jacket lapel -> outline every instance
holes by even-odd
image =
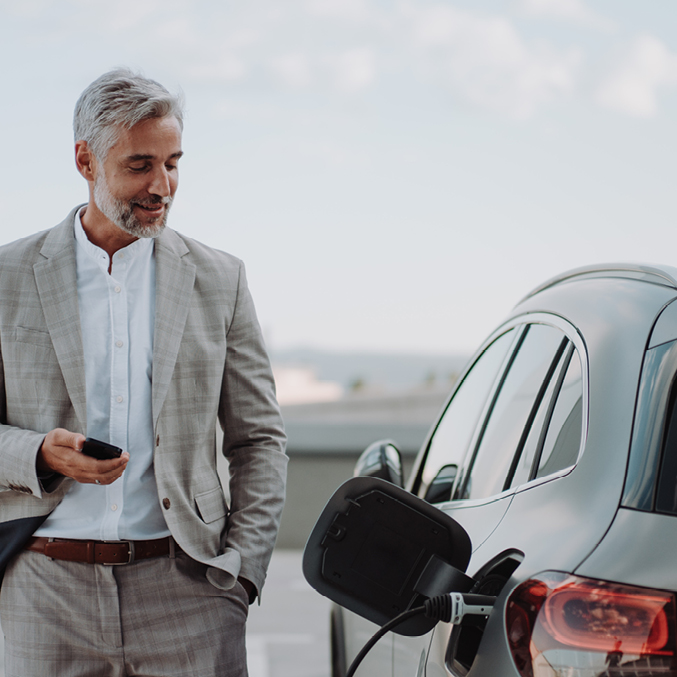
[[[196,274],[196,266],[184,258],[189,251],[182,239],[172,230],[166,229],[156,241],[155,247],[156,265],[156,299],[152,378],[152,407],[154,428],[157,423],[158,417],[165,400],[174,369],[187,317]]]
[[[75,251],[75,242],[73,228],[73,222],[79,206],[69,214],[65,221],[50,231],[45,240],[40,253],[43,259],[34,264],[34,273],[40,301],[47,326],[63,376],[65,384],[83,432],[86,431],[86,391],[84,365],[84,356],[78,304]]]

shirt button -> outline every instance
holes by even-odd
[[[113,511],[117,511],[118,507],[118,505],[116,504],[112,504],[111,506],[111,510]]]
[[[164,499],[163,497],[162,503],[163,507],[167,510],[171,507],[170,499],[166,497]]]
[[[119,259],[124,259],[124,253],[120,252],[118,256]]]
[[[121,288],[120,286],[116,286],[114,289],[114,290],[116,293],[120,293],[121,292]]]
[[[124,398],[122,396],[118,396],[116,399],[118,403],[122,403]]]
[[[123,346],[123,342],[121,341],[117,341],[116,344],[117,347],[119,348]]]

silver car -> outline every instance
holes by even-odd
[[[462,526],[472,545],[466,570],[471,592],[497,598],[487,616],[470,616],[455,625],[443,622],[417,636],[389,633],[368,654],[355,674],[372,677],[609,677],[677,676],[677,631],[674,596],[677,591],[677,269],[624,264],[587,267],[565,273],[541,285],[521,301],[472,358],[417,457],[405,490],[431,504]],[[378,626],[336,604],[332,612],[332,676],[340,676]],[[397,484],[402,473],[393,443],[375,443],[359,461],[356,474],[382,476]]]

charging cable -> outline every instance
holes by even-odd
[[[438,621],[460,624],[465,616],[489,616],[496,598],[491,596],[453,592],[427,599],[423,605],[406,611],[392,619],[378,630],[370,639],[355,658],[346,673],[345,677],[353,677],[359,665],[367,654],[381,637],[408,619],[422,614]]]

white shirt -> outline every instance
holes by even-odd
[[[151,402],[151,388],[155,301],[155,268],[154,239],[140,238],[114,254],[110,276],[108,272],[110,260],[106,252],[87,240],[79,216],[75,221],[77,288],[84,352],[87,408],[87,436],[108,442],[129,452],[130,459],[122,476],[109,486],[75,483],[65,497],[37,532],[37,536],[102,540],[141,540],[159,538],[170,535],[159,502],[153,467],[154,437]]]

